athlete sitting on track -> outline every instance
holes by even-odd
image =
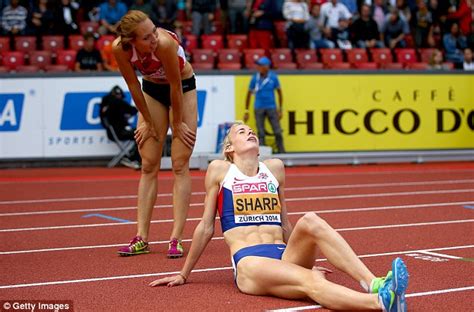
[[[293,229],[288,219],[284,193],[285,179],[284,165],[281,160],[275,159],[258,162],[259,144],[258,139],[250,127],[241,123],[235,123],[224,140],[224,152],[226,160],[215,160],[209,166],[205,180],[206,193],[203,216],[194,233],[190,250],[180,274],[152,281],[151,286],[163,285],[174,286],[184,284],[193,268],[213,235],[215,216],[218,210],[225,241],[231,250],[236,284],[241,292],[253,295],[269,295],[289,299],[297,299],[310,298],[327,308],[348,310],[363,309],[381,309],[385,311],[406,311],[405,292],[408,282],[408,274],[406,266],[399,257],[392,262],[392,270],[384,278],[376,278],[356,255],[346,241],[329,225],[314,212],[307,213],[298,221]],[[361,293],[329,281],[324,277],[328,269],[313,267],[318,247],[330,263],[359,282],[370,293]]]

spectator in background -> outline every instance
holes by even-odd
[[[406,21],[409,25],[411,24],[412,14],[410,8],[405,0],[396,0],[395,5],[396,8],[398,9],[400,17]]]
[[[198,36],[202,34],[210,34],[212,30],[212,22],[215,18],[214,14],[216,9],[216,0],[188,0],[188,7],[191,11],[192,25],[192,34]]]
[[[2,28],[3,35],[8,35],[12,37],[16,35],[25,35],[26,31],[28,12],[26,8],[20,5],[19,4],[19,0],[11,0],[9,5],[3,9],[1,18],[2,24]],[[13,40],[11,40],[11,44],[13,44]]]
[[[350,36],[348,26],[349,28],[349,20],[343,17],[340,17],[338,24],[338,28],[334,29],[332,29],[332,39],[338,48],[343,49],[351,49],[352,45],[350,41]]]
[[[352,15],[357,15],[359,14],[358,9],[357,1],[355,0],[340,0],[340,1],[348,10]]]
[[[57,28],[57,32],[63,34],[64,34],[66,38],[69,34],[78,33],[79,31],[78,23],[76,19],[78,14],[79,4],[75,2],[71,2],[71,0],[61,0],[57,13],[57,18],[56,16],[57,22],[56,26]]]
[[[152,4],[154,4],[158,1],[153,0],[149,2],[150,1],[142,0],[135,0],[128,9],[133,10],[138,10],[143,12],[149,16],[156,24],[157,22],[157,18],[152,8]]]
[[[439,23],[433,23],[430,27],[427,38],[427,43],[428,47],[433,48],[441,48],[442,35],[441,26]]]
[[[253,0],[249,8],[249,48],[261,48],[267,50],[273,47],[273,24],[275,16],[280,13],[276,12],[275,5],[276,3],[272,0]]]
[[[84,47],[77,52],[75,66],[75,71],[79,72],[86,71],[103,71],[104,69],[103,61],[101,55],[99,51],[95,46],[95,39],[94,34],[90,33],[86,33],[84,36]]]
[[[380,34],[383,30],[383,28],[385,23],[386,15],[388,11],[388,7],[384,4],[384,0],[373,0],[374,3],[372,16],[376,23],[377,23]]]
[[[270,59],[266,57],[261,57],[256,63],[258,66],[258,72],[252,77],[247,94],[245,106],[244,121],[245,123],[249,118],[249,113],[250,99],[252,94],[255,94],[254,110],[257,128],[257,132],[260,144],[261,145],[265,145],[265,120],[268,118],[274,134],[278,153],[285,153],[285,149],[283,143],[282,129],[281,129],[279,120],[282,118],[282,112],[283,98],[279,80],[276,74],[270,70],[271,63]],[[278,108],[275,99],[275,91],[277,91],[279,103]]]
[[[127,6],[119,0],[108,0],[100,5],[99,8],[100,24],[99,33],[103,35],[103,34],[114,33],[114,28],[116,23],[126,14],[127,10]]]
[[[168,30],[174,30],[174,24],[177,18],[178,14],[178,8],[175,0],[152,0],[151,8],[153,13],[150,18],[154,21],[155,25],[164,28]]]
[[[447,60],[454,63],[458,66],[463,63],[463,51],[467,46],[466,38],[462,34],[459,29],[458,23],[453,23],[450,28],[450,32],[445,34],[443,37],[443,45],[446,55]]]
[[[102,4],[103,0],[80,0],[80,6],[78,10],[79,10],[78,21],[93,21],[98,22],[100,21],[99,10],[99,6]]]
[[[371,16],[371,9],[368,4],[364,3],[361,7],[360,17],[354,21],[350,27],[350,32],[352,41],[356,47],[361,48],[375,48],[373,47],[381,48],[384,46],[381,40],[379,30],[376,22]]]
[[[325,25],[327,29],[326,31],[329,35],[331,33],[331,29],[337,29],[339,26],[339,20],[341,17],[347,19],[351,19],[352,15],[344,4],[341,3],[337,0],[332,0],[321,5],[321,14],[325,20]]]
[[[462,33],[462,34],[466,35],[470,34],[471,30],[471,24],[473,21],[473,12],[471,7],[472,3],[472,0],[459,0],[459,6],[457,10],[454,6],[449,9],[449,14],[447,15],[447,19],[457,22]]]
[[[387,16],[382,32],[384,40],[385,45],[391,49],[398,48],[406,48],[406,43],[404,39],[406,35],[410,33],[409,26],[407,22],[400,14],[398,8],[392,8],[390,12]]]
[[[431,12],[429,11],[427,6],[425,0],[417,0],[417,9],[414,15],[414,38],[416,47],[419,48],[428,47],[428,37],[431,25],[433,21]]]
[[[33,8],[30,21],[31,29],[32,33],[38,37],[39,42],[42,35],[51,35],[55,33],[56,28],[55,24],[56,22],[54,9],[50,0],[36,0]]]
[[[474,71],[474,66],[473,53],[471,49],[470,48],[466,48],[464,51],[464,55],[463,70],[468,71]]]
[[[471,25],[471,31],[467,37],[467,43],[468,47],[472,50],[474,50],[474,22],[472,22]]]
[[[119,71],[118,65],[112,50],[113,41],[111,41],[106,44],[103,47],[100,51],[103,62],[104,69],[108,71],[117,72]]]
[[[287,34],[289,46],[292,49],[307,49],[309,42],[309,36],[307,31],[305,27],[305,23],[309,20],[309,10],[307,4],[304,0],[288,0],[284,3],[283,10],[283,15],[287,22]]]
[[[309,34],[310,40],[310,48],[314,49],[327,48],[334,48],[335,44],[330,40],[326,36],[323,31],[324,29],[324,21],[320,12],[320,8],[322,7],[318,4],[314,4],[311,10],[311,14],[310,19],[306,22],[305,27]]]
[[[248,16],[246,15],[247,7],[247,0],[228,0],[228,17],[230,29],[230,33],[234,34],[239,33],[248,33]]]
[[[437,50],[434,50],[430,57],[428,68],[434,70],[448,70],[451,68],[444,63],[443,56],[442,52],[440,50],[436,49]]]

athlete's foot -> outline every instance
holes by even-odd
[[[128,246],[122,247],[118,250],[118,254],[121,256],[130,256],[149,253],[150,251],[148,245],[148,243],[143,240],[141,236],[135,236],[130,242]]]
[[[167,258],[179,258],[183,256],[184,252],[183,246],[182,245],[180,241],[179,241],[175,238],[173,238],[169,243],[169,247],[167,256],[169,257]]]

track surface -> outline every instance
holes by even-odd
[[[126,243],[135,233],[136,195],[139,173],[122,168],[111,169],[95,168],[0,170],[0,311],[6,311],[2,304],[23,300],[71,300],[75,311],[231,311],[298,310],[325,310],[313,302],[283,300],[278,298],[249,296],[240,293],[234,285],[229,255],[217,223],[215,234],[186,285],[172,288],[151,288],[146,285],[157,278],[180,270],[185,259],[168,260],[165,255],[172,223],[171,199],[172,173],[164,172],[159,175],[159,193],[154,212],[150,236],[152,254],[122,258],[117,256],[116,249]],[[407,294],[409,311],[474,311],[474,163],[440,163],[433,164],[301,167],[287,169],[287,204],[293,224],[306,212],[315,211],[337,229],[376,275],[385,275],[393,258],[399,256],[407,263],[411,277]],[[188,250],[193,230],[202,215],[204,194],[204,172],[194,171],[192,202],[184,235],[184,246]],[[361,291],[360,285],[341,272],[335,271],[328,279]],[[319,265],[331,267],[322,256],[317,260]]]

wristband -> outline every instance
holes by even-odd
[[[177,274],[182,277],[185,283],[187,280],[187,279],[183,274],[179,273]]]

